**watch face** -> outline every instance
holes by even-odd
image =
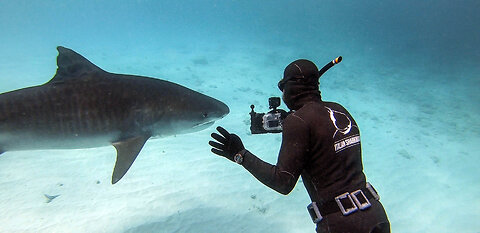
[[[243,162],[243,158],[241,154],[237,153],[234,157],[234,159],[236,163],[241,164]]]

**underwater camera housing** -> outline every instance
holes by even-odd
[[[266,113],[258,113],[254,111],[255,106],[253,104],[250,106],[251,110],[250,114],[251,118],[251,124],[250,129],[252,134],[278,133],[282,132],[282,121],[286,118],[288,114],[285,110],[276,108],[280,106],[280,97],[272,97],[268,99],[270,111]]]

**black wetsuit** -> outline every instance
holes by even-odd
[[[248,151],[244,152],[244,160],[242,165],[261,182],[271,188],[285,195],[291,193],[300,175],[312,201],[321,204],[335,199],[335,197],[346,192],[350,192],[366,187],[366,180],[363,171],[359,130],[353,118],[346,109],[337,103],[324,102],[319,97],[304,98],[295,102],[301,106],[283,121],[282,143],[277,163],[273,165],[266,163]],[[343,216],[340,209],[336,212],[323,216],[323,220],[317,224],[317,232],[371,232],[377,225],[385,231],[372,231],[376,232],[389,232],[389,223],[383,207],[379,201],[371,199],[371,207],[362,211],[358,211],[347,216]]]

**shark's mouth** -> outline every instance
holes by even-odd
[[[202,130],[207,128],[213,125],[215,121],[212,120],[212,121],[202,123],[198,124],[193,127],[192,128],[196,130]]]
[[[208,128],[213,125],[215,121],[214,120],[210,121],[196,124],[194,125],[190,125],[190,127],[185,127],[189,125],[183,125],[177,129],[176,130],[172,135],[179,133],[183,134],[192,133],[204,130]]]

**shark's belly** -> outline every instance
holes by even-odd
[[[56,135],[40,135],[33,133],[26,132],[20,133],[12,133],[0,133],[0,144],[3,151],[33,150],[44,149],[72,149],[89,148],[100,147],[109,145],[117,139],[118,135],[112,133],[112,134],[84,136],[79,136],[63,137]]]

